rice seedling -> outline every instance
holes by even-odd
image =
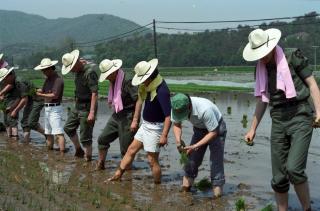
[[[188,156],[186,152],[181,152],[180,155],[180,164],[184,166],[184,164],[185,166],[188,161]]]
[[[238,199],[235,204],[236,211],[246,211],[246,208],[245,199],[242,197]]]
[[[229,105],[227,108],[227,114],[230,115],[231,115],[232,109]]]
[[[212,188],[212,183],[206,178],[201,179],[199,182],[198,182],[193,185],[198,189],[198,190],[203,191],[207,190],[211,188]]]
[[[267,206],[260,210],[263,211],[273,211],[273,207],[272,204],[268,204]]]

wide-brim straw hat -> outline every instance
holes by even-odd
[[[137,64],[134,69],[135,74],[132,80],[132,85],[137,86],[139,85],[149,78],[152,73],[154,72],[158,65],[158,59],[155,58],[147,62],[148,61],[142,61]]]
[[[46,69],[53,66],[57,64],[59,62],[56,60],[52,60],[49,58],[45,58],[41,60],[40,65],[37,66],[33,69],[36,70],[41,70]]]
[[[8,74],[15,68],[11,67],[10,69],[5,68],[1,68],[0,71],[0,82],[4,79],[5,79]]]
[[[281,37],[281,31],[277,29],[273,28],[265,30],[260,29],[256,29],[250,33],[248,37],[249,41],[249,42],[245,47],[243,51],[243,58],[247,61],[255,61],[260,59],[267,55],[275,48],[279,41]]]
[[[80,51],[76,49],[69,53],[64,54],[62,58],[62,74],[65,75],[69,73],[72,69],[76,63],[79,57]]]
[[[1,60],[4,54],[2,52],[0,55],[0,60]]]
[[[100,73],[100,75],[99,82],[103,82],[109,75],[118,70],[121,68],[123,61],[119,59],[110,60],[108,59],[104,59],[104,60],[100,62],[99,67],[101,75]]]

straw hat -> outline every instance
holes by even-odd
[[[3,79],[7,78],[6,77],[14,68],[13,67],[9,69],[5,68],[1,68],[0,71],[0,83]]]
[[[250,33],[248,37],[249,41],[249,42],[246,46],[243,51],[243,58],[247,61],[254,61],[258,60],[262,58],[272,51],[278,43],[281,37],[281,31],[277,29],[272,28],[270,29],[264,30],[260,29],[256,29]]]
[[[75,49],[77,50],[73,50],[71,53],[67,53],[63,55],[62,60],[62,65],[63,63],[62,70],[62,74],[64,75],[69,73],[72,69],[76,63],[79,57],[79,52],[80,54],[79,50]]]
[[[121,68],[122,64],[122,60],[118,59],[112,60],[105,59],[100,63],[99,68],[101,73],[100,75],[99,82],[103,82],[110,74],[116,71]]]
[[[2,52],[0,55],[0,60],[1,60],[4,54]]]
[[[152,73],[153,73],[156,68],[158,64],[158,59],[153,59],[149,61],[148,62],[144,61],[139,62],[135,67],[134,69],[135,75],[132,80],[132,85],[136,86],[139,85],[149,78]]]
[[[57,60],[53,60],[53,61],[49,58],[44,58],[43,60],[42,58],[40,65],[37,66],[33,69],[36,70],[42,70],[48,68],[57,64],[58,62]]]

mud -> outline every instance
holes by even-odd
[[[133,170],[125,173],[122,182],[104,183],[115,171],[121,158],[119,151],[119,145],[117,140],[112,144],[107,157],[106,170],[99,172],[93,171],[97,157],[97,145],[96,141],[108,118],[111,114],[111,110],[106,106],[105,101],[100,101],[98,116],[94,130],[94,160],[90,163],[86,163],[82,160],[73,157],[74,150],[69,139],[67,139],[67,146],[71,149],[63,157],[56,151],[47,152],[42,136],[32,132],[32,141],[29,145],[9,140],[1,133],[0,138],[0,207],[4,210],[132,210],[235,210],[235,203],[239,198],[244,197],[248,210],[259,210],[270,203],[274,204],[273,192],[270,186],[271,173],[270,146],[269,140],[271,120],[267,111],[264,118],[259,127],[254,146],[250,147],[242,141],[247,128],[243,121],[245,115],[249,126],[255,106],[254,99],[251,94],[225,93],[216,93],[205,96],[215,102],[222,112],[227,125],[228,131],[225,148],[225,164],[226,184],[224,188],[224,195],[221,199],[213,200],[211,190],[203,192],[195,189],[190,193],[179,193],[183,172],[180,162],[180,155],[175,146],[175,142],[171,130],[168,145],[161,151],[160,160],[163,176],[161,185],[154,185],[145,154],[142,150],[137,156],[133,164]],[[313,210],[320,210],[320,188],[318,176],[320,175],[320,130],[315,130],[309,152],[307,172],[309,178]],[[210,177],[209,164],[209,149],[199,172],[196,182]],[[301,210],[296,196],[291,186],[290,195],[290,210]],[[191,124],[185,123],[183,129],[183,139],[188,145],[192,134]],[[70,103],[64,102],[65,112]]]

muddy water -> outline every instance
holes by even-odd
[[[7,140],[2,136],[0,140],[0,153],[7,152],[13,152],[26,162],[34,163],[40,173],[40,178],[55,187],[63,187],[68,188],[55,194],[66,200],[65,204],[75,210],[92,209],[96,207],[103,209],[112,205],[114,209],[121,209],[163,210],[167,209],[172,210],[234,210],[235,201],[240,197],[244,197],[250,210],[258,210],[268,204],[274,202],[272,191],[270,185],[271,173],[270,150],[269,138],[271,122],[268,111],[258,129],[255,145],[251,148],[241,141],[250,123],[255,106],[253,97],[249,94],[229,93],[224,92],[204,96],[215,102],[223,113],[228,129],[225,150],[225,172],[226,176],[225,195],[222,199],[211,201],[212,191],[194,191],[189,194],[179,193],[183,171],[179,162],[180,156],[176,149],[172,132],[170,132],[169,143],[161,152],[160,159],[163,176],[161,185],[154,186],[145,153],[141,151],[136,157],[133,170],[126,172],[121,183],[113,183],[103,184],[104,180],[112,175],[120,160],[118,140],[112,144],[107,157],[107,169],[102,172],[93,172],[95,161],[88,164],[72,157],[74,151],[69,139],[67,144],[71,150],[62,158],[57,152],[46,152],[43,138],[36,133],[32,134],[33,142],[28,146],[23,144],[13,143],[8,144]],[[315,130],[310,148],[307,171],[309,178],[313,206],[314,210],[320,210],[320,186],[318,177],[320,173],[320,130]],[[98,117],[94,130],[94,140],[98,137],[112,111],[101,101],[99,105]],[[210,174],[209,167],[209,149],[199,172],[198,181],[203,178],[209,178]],[[291,187],[290,194],[290,210],[300,210],[298,200]],[[183,130],[183,138],[188,144],[192,135],[192,126],[185,122]],[[97,143],[94,141],[94,159],[97,159]],[[245,114],[247,116],[248,124],[243,120]],[[59,211],[58,204],[52,207]],[[72,193],[78,193],[77,197],[73,197]],[[70,103],[65,103],[66,108]]]

